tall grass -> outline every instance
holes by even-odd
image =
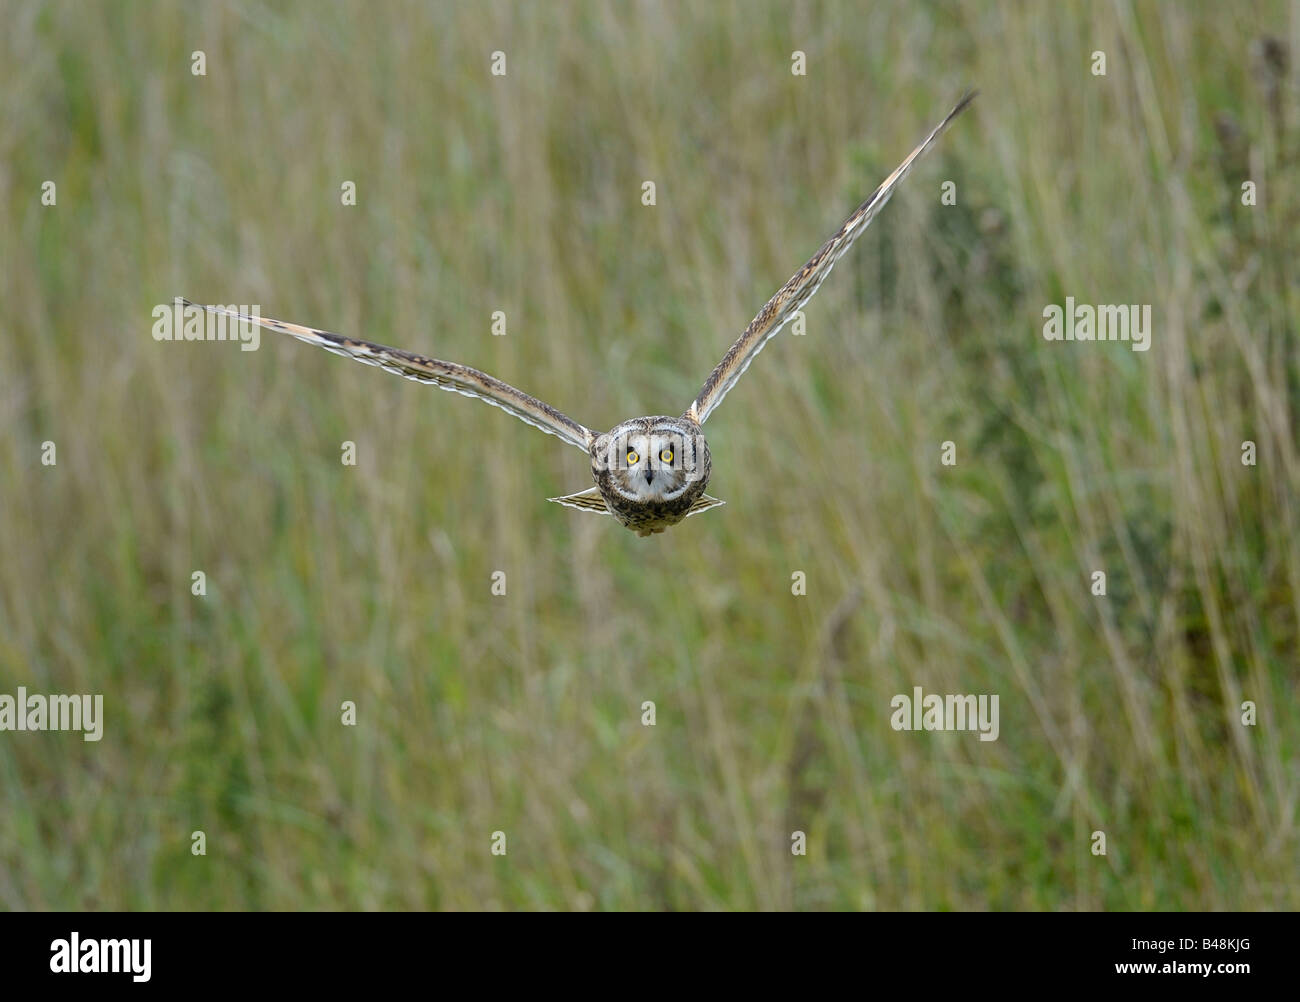
[[[678,4],[5,4],[0,74],[0,509],[0,692],[104,692],[105,736],[0,733],[0,908],[512,908],[1247,909],[1299,907],[1297,660],[1300,634],[1296,160],[1300,129],[1295,70],[1277,57],[1300,43],[1297,5]],[[807,308],[808,335],[776,339],[707,425],[723,507],[648,540],[544,499],[590,485],[584,456],[490,409],[264,334],[260,351],[152,340],[150,308],[179,294],[354,334],[488,369],[598,429],[639,413],[681,413],[734,334],[970,85],[983,91]],[[1044,342],[1042,309],[1064,301],[1152,304],[1153,348]],[[1001,737],[893,731],[890,697],[925,692],[1000,694]],[[492,51],[507,53],[507,77],[488,74]],[[807,857],[790,855],[793,830],[808,833]],[[357,703],[357,727],[340,725],[342,701]],[[57,182],[57,206],[39,204],[43,181]],[[808,76],[791,75],[793,50],[807,53]],[[342,441],[357,443],[358,466],[340,463]]]

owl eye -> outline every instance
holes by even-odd
[[[628,465],[635,465],[638,461],[639,457],[635,450],[629,450],[626,457]]]
[[[673,459],[673,452],[671,448],[666,448],[660,452],[660,461],[666,464],[671,464]]]

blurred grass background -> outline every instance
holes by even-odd
[[[0,908],[167,909],[1242,909],[1298,907],[1299,369],[1297,342],[1297,4],[293,4],[3,3],[0,115],[0,692],[104,692],[107,723],[98,745],[68,734],[0,734]],[[178,294],[356,335],[485,368],[598,429],[635,414],[680,413],[737,332],[969,85],[982,91],[807,308],[808,336],[777,338],[708,424],[720,508],[650,540],[544,500],[591,485],[584,456],[496,411],[262,332],[262,348],[154,342],[150,309]],[[1065,299],[1153,305],[1153,348],[1045,343],[1041,310]],[[1001,738],[892,731],[889,698],[918,684],[931,693],[1000,693]],[[1107,571],[1108,597],[1089,594],[1091,571]],[[808,857],[790,856],[793,830],[808,832]],[[358,727],[340,726],[342,701],[357,702]],[[1258,704],[1258,727],[1240,725],[1242,700]],[[207,833],[208,856],[190,855],[191,831]],[[492,51],[506,52],[508,76],[489,75]],[[507,313],[508,336],[490,336],[492,311]],[[939,466],[942,441],[956,443],[958,466]],[[340,464],[342,441],[358,443],[358,466]],[[508,856],[489,854],[492,831],[507,833]],[[957,183],[958,205],[939,205],[942,181]],[[1241,465],[1242,441],[1258,443],[1258,466]],[[57,207],[39,204],[43,181],[57,182]],[[192,571],[207,573],[207,597],[190,595]],[[1258,206],[1240,204],[1244,179],[1258,184]],[[1107,833],[1108,856],[1090,854],[1092,831]],[[657,726],[640,725],[642,701],[656,701]]]

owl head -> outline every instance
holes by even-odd
[[[591,448],[593,471],[597,483],[628,501],[645,502],[670,502],[699,495],[707,484],[711,463],[707,444],[697,424],[681,418],[658,416],[632,419],[621,423],[607,433],[597,437]]]

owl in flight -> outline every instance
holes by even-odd
[[[701,427],[764,346],[810,300],[837,261],[867,227],[911,168],[976,94],[971,91],[956,106],[848,218],[840,228],[764,306],[709,375],[699,393],[681,417],[651,416],[627,419],[605,433],[596,433],[545,403],[485,373],[472,368],[312,328],[260,317],[248,317],[220,306],[207,306],[202,309],[243,320],[412,379],[480,399],[579,448],[590,457],[595,487],[550,501],[582,510],[611,515],[643,537],[660,532],[687,517],[725,503],[704,493],[711,473],[711,455]]]

